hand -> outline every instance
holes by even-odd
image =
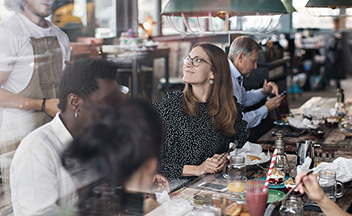
[[[166,190],[169,194],[170,192],[169,182],[168,179],[161,174],[155,174],[154,178],[153,176],[153,181],[156,191],[161,191]]]
[[[49,116],[54,117],[55,117],[56,113],[60,111],[57,105],[58,105],[59,101],[59,99],[58,98],[55,98],[51,99],[47,99],[45,103],[45,111]]]
[[[197,167],[197,171],[196,175],[199,176],[206,173],[214,173],[218,172],[218,170],[219,164],[217,159],[213,158],[207,158],[202,164]]]
[[[226,152],[227,153],[219,154],[214,154],[213,159],[216,159],[218,162],[218,166],[217,170],[218,170],[217,172],[223,169],[224,165],[225,166],[227,162],[227,156],[230,154]]]
[[[263,94],[275,94],[277,96],[279,95],[278,91],[278,87],[276,83],[272,82],[267,82],[267,81],[265,78],[263,86],[261,90]]]
[[[276,96],[272,98],[270,98],[270,99],[266,101],[265,106],[267,107],[268,111],[274,110],[275,109],[279,107],[281,103],[282,99],[286,96],[282,96],[278,95],[280,96]]]
[[[301,183],[299,182],[304,181],[298,187],[298,189],[302,194],[305,193],[308,195],[311,200],[318,203],[322,201],[326,196],[324,192],[320,186],[315,175],[308,175],[307,177],[305,172],[303,172],[296,176],[296,184]]]

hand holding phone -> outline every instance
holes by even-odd
[[[278,95],[283,96],[287,94],[287,91],[285,90]]]

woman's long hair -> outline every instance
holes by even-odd
[[[237,108],[234,100],[233,93],[233,88],[231,74],[227,57],[224,51],[220,48],[212,44],[206,43],[200,43],[195,45],[192,49],[196,47],[201,47],[205,51],[209,58],[212,65],[212,71],[214,75],[214,82],[210,94],[208,98],[208,113],[212,118],[212,123],[216,129],[226,136],[230,136],[236,133],[234,128],[235,122],[237,115]],[[193,93],[192,89],[192,85],[187,83],[183,91],[184,95],[182,103],[182,107],[183,111],[193,117],[196,117],[199,109],[199,102]]]

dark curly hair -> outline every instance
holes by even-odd
[[[61,112],[65,112],[67,103],[67,98],[70,93],[73,93],[81,97],[87,96],[98,90],[98,86],[97,79],[104,79],[117,80],[117,64],[106,60],[86,59],[76,60],[73,64],[68,64],[65,69],[61,78],[59,89],[59,102],[58,106]]]
[[[96,193],[103,194],[107,189],[115,191],[107,197],[101,197],[101,199],[109,199],[99,211],[103,211],[105,215],[115,215],[117,210],[112,206],[120,206],[118,209],[124,208],[124,199],[120,199],[116,204],[116,193],[115,189],[122,186],[148,159],[155,158],[159,159],[161,144],[163,139],[162,130],[162,123],[159,114],[152,108],[150,104],[139,99],[131,99],[126,102],[117,108],[108,105],[100,110],[101,115],[100,119],[82,131],[68,147],[63,154],[63,163],[70,174],[71,164],[65,162],[75,161],[73,166],[89,167],[96,175],[100,177],[99,181],[91,184],[79,192],[79,207],[81,215],[87,215],[97,210],[91,202],[96,198]]]

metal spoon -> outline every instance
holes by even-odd
[[[264,216],[269,216],[271,215],[273,211],[276,207],[277,206],[291,194],[303,181],[301,181],[301,182],[295,185],[295,187],[294,187],[279,200],[268,205],[268,207],[266,209]],[[311,170],[307,172],[305,176],[307,176],[311,174],[312,172],[313,174],[313,170]]]
[[[230,144],[230,146],[227,152],[223,153],[224,154],[220,157],[219,161],[224,158],[224,156],[236,149],[237,145],[238,142],[234,143],[232,143],[233,145]]]

